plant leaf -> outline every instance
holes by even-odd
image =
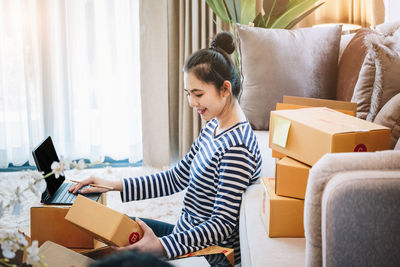
[[[307,10],[317,2],[319,0],[304,0],[295,5],[290,8],[289,8],[279,17],[276,20],[271,26],[271,28],[281,28],[283,29],[287,27],[290,23]]]
[[[265,12],[265,14],[270,14],[270,16],[278,17],[279,16],[285,12],[287,8],[289,0],[263,0],[263,8]]]
[[[241,12],[242,14],[241,9],[242,9],[241,4],[241,0],[234,0],[236,16],[237,16],[237,22],[235,23],[240,23],[241,19]]]
[[[256,6],[256,0],[241,0],[241,18],[240,23],[248,26],[249,22],[253,22],[256,16],[255,12]]]
[[[238,15],[236,11],[235,5],[235,1],[233,0],[226,0],[222,1],[224,2],[229,14],[230,14],[230,17],[234,23],[239,23],[240,20],[238,20]]]
[[[226,9],[224,2],[224,0],[206,0],[206,2],[208,5],[219,18],[223,21],[230,24],[231,23],[231,19],[227,10]]]
[[[289,29],[293,28],[293,27],[307,16],[312,13],[312,12],[326,2],[323,2],[319,4],[308,10],[292,21],[287,25],[285,29]]]
[[[262,13],[259,13],[256,17],[253,22],[255,27],[260,27],[265,28],[266,24],[265,26],[265,21],[263,16]]]

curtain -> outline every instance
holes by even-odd
[[[297,23],[296,28],[301,27],[309,27],[316,24],[327,23],[344,23],[355,24],[367,27],[383,23],[385,15],[384,0],[327,0],[322,6],[317,9],[298,24]]]
[[[140,78],[138,0],[120,0],[116,1],[98,0],[62,0],[58,1],[44,0],[5,0],[0,2],[0,165],[5,168],[10,162],[16,165],[21,165],[29,159],[32,165],[31,150],[48,135],[52,136],[58,154],[71,159],[81,158],[100,159],[107,155],[115,159],[128,159],[132,162],[142,159]]]
[[[198,114],[189,105],[183,90],[183,74],[182,69],[186,58],[191,54],[199,49],[208,47],[209,43],[220,28],[214,22],[221,25],[220,21],[214,17],[205,0],[141,0],[140,5],[141,43],[141,75],[142,93],[143,111],[143,164],[158,167],[167,166],[183,157],[188,151],[194,140],[198,135],[201,128],[204,123]],[[158,80],[153,79],[156,72]],[[147,16],[151,11],[152,17]]]

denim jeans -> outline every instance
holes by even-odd
[[[167,223],[160,221],[155,220],[146,218],[140,218],[139,216],[139,220],[140,219],[148,225],[153,231],[157,237],[160,237],[165,236],[171,234],[175,226],[172,224]],[[137,218],[135,217],[129,217],[134,220]]]

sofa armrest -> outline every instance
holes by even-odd
[[[305,199],[304,218],[304,222],[306,242],[306,266],[322,266],[322,255],[321,216],[321,207],[322,195],[325,189],[326,185],[336,173],[351,171],[400,171],[400,151],[379,151],[381,152],[351,153],[336,153],[324,155],[313,167],[310,172]]]
[[[337,174],[330,180],[325,188],[322,199],[322,252],[323,266],[337,267],[342,266],[398,266],[400,259],[400,171],[355,171]]]

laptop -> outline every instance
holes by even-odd
[[[44,179],[46,180],[46,190],[42,194],[41,199],[41,203],[47,204],[58,205],[72,205],[77,196],[77,194],[70,193],[68,190],[74,183],[68,183],[64,182],[65,176],[60,175],[57,179],[54,174]],[[37,167],[38,171],[42,172],[46,175],[52,171],[51,164],[55,161],[59,161],[57,154],[52,141],[51,137],[49,136],[32,151],[33,157]],[[89,194],[81,194],[97,202],[100,197],[102,193],[93,193]]]

